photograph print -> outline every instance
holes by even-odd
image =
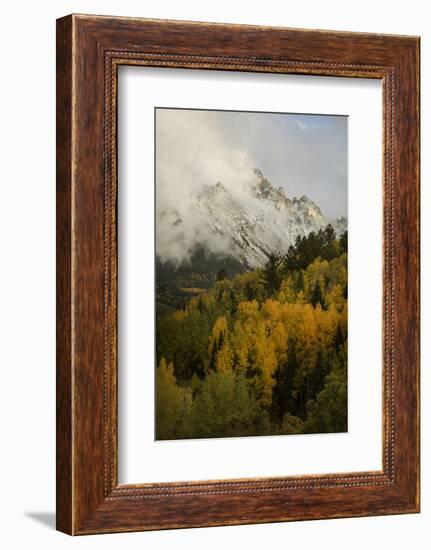
[[[187,109],[155,108],[156,363],[155,368],[155,440],[169,440],[347,432],[348,296],[347,167],[347,116]]]

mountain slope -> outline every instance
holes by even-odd
[[[234,190],[227,189],[220,183],[206,187],[194,200],[189,209],[190,214],[186,217],[173,208],[159,211],[157,225],[157,255],[163,262],[168,261],[178,263],[178,257],[188,261],[196,247],[202,247],[210,253],[220,257],[231,257],[240,261],[248,268],[262,267],[271,252],[286,253],[290,245],[294,244],[298,235],[303,236],[323,228],[331,222],[338,234],[347,229],[347,221],[343,218],[332,222],[325,217],[318,206],[306,196],[291,199],[286,197],[283,188],[276,189],[264,176],[260,170],[255,170],[253,179],[246,185]]]

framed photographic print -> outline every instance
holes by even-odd
[[[82,534],[419,512],[419,39],[414,37],[77,15],[70,15],[57,21],[57,529],[70,534]]]

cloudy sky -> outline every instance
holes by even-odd
[[[220,181],[227,187],[244,185],[252,177],[253,168],[259,168],[275,187],[282,187],[289,198],[305,195],[312,199],[329,219],[347,216],[347,117],[319,115],[257,113],[242,112],[163,109],[157,108],[156,113],[156,139],[157,185],[163,185],[157,191],[159,201],[161,190],[164,204],[185,201],[206,186]]]

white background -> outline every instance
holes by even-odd
[[[190,1],[84,0],[36,3],[17,1],[2,5],[2,85],[0,89],[1,173],[0,228],[1,264],[0,279],[0,363],[3,375],[0,400],[1,444],[1,495],[0,499],[1,543],[4,548],[29,548],[60,549],[68,547],[83,548],[231,548],[237,546],[260,549],[265,546],[335,549],[374,547],[426,549],[430,545],[426,538],[431,520],[430,383],[431,339],[424,336],[422,346],[422,380],[423,396],[422,419],[422,515],[352,519],[131,534],[97,536],[72,539],[53,530],[54,494],[55,330],[54,286],[55,238],[55,18],[71,12],[96,13],[345,30],[413,34],[422,35],[422,175],[422,239],[424,255],[422,265],[423,335],[428,335],[431,329],[431,295],[428,283],[431,279],[431,207],[430,164],[425,153],[431,151],[431,108],[426,99],[431,97],[431,34],[427,2],[386,0],[357,2],[306,0],[288,3],[268,0],[261,2],[219,0],[215,2]]]
[[[121,67],[119,75],[119,421],[119,480],[123,483],[220,479],[382,470],[381,340],[382,328],[381,284],[382,276],[382,150],[382,88],[379,80],[350,79],[203,71],[192,71],[137,67]],[[293,112],[348,115],[348,164],[349,288],[348,433],[168,441],[154,441],[154,152],[154,105],[169,107],[186,107],[279,112],[288,109]],[[362,405],[367,395],[367,408]]]

